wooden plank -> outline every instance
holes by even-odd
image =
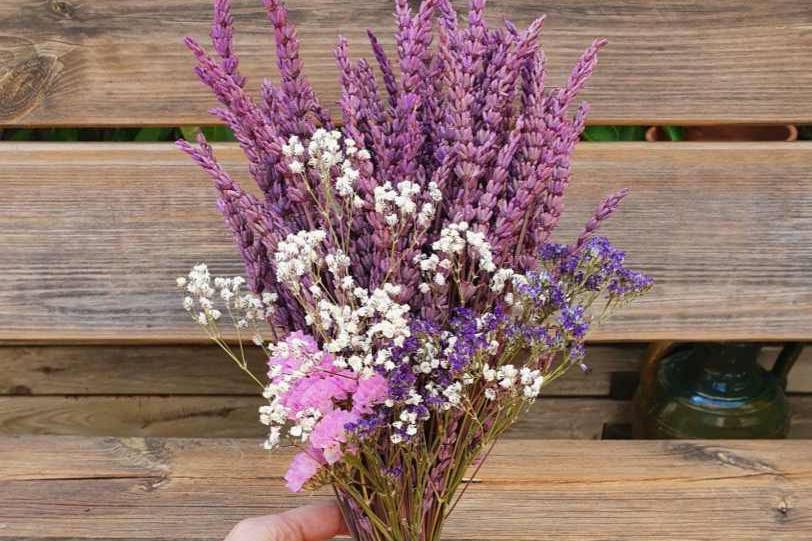
[[[23,395],[218,395],[258,395],[258,385],[234,365],[217,346],[0,346],[0,394]],[[258,348],[248,349],[251,369],[256,374],[263,374],[268,368],[263,369],[262,351]]]
[[[240,272],[234,247],[213,205],[213,191],[202,173],[170,145],[62,144],[0,144],[0,181],[5,189],[0,205],[0,244],[4,251],[0,269],[8,285],[0,290],[0,342],[39,342],[198,343],[205,339],[183,312],[172,280],[203,259],[219,274]],[[629,250],[629,262],[652,274],[658,283],[653,293],[591,334],[593,340],[800,340],[812,338],[812,290],[807,279],[812,268],[812,144],[620,143],[611,145],[583,144],[575,154],[575,176],[559,238],[574,236],[603,194],[624,184],[633,190],[619,216],[605,227],[606,235]],[[225,166],[236,173],[244,170],[238,150],[228,145],[220,150]]]
[[[258,423],[257,409],[263,403],[260,397],[213,396],[28,396],[0,397],[0,434],[22,434],[149,437],[262,438],[265,428]],[[541,399],[526,416],[513,427],[508,437],[518,438],[565,439],[600,439],[606,424],[629,425],[633,419],[630,402],[603,398],[550,397]],[[791,395],[790,401],[794,413],[790,438],[812,439],[812,395]]]
[[[142,394],[201,395],[211,394],[257,395],[257,385],[242,373],[216,346],[9,346],[0,348],[0,394],[23,395],[119,395]],[[609,396],[611,375],[620,371],[637,371],[636,364],[642,352],[642,345],[606,346],[595,345],[590,347],[586,362],[593,370],[587,375],[575,370],[546,389],[547,396]],[[251,368],[257,375],[264,372],[261,350],[251,349]]]
[[[143,394],[200,395],[213,394],[256,395],[256,385],[233,365],[216,346],[0,346],[0,395],[122,395]],[[545,390],[546,396],[608,396],[612,379],[615,375],[636,373],[643,346],[635,344],[625,345],[596,345],[589,346],[586,362],[592,370],[587,376],[575,370]],[[788,391],[794,393],[812,393],[812,348],[806,348],[790,374]],[[258,349],[250,349],[249,354],[251,369],[258,374],[263,373],[263,358]],[[777,347],[765,347],[760,356],[761,365],[769,369],[778,351]]]
[[[805,442],[707,441],[581,442],[576,450],[570,442],[514,440],[499,443],[445,528],[445,540],[561,541],[707,541],[726,538],[741,541],[805,541],[812,526],[812,457]],[[287,494],[281,483],[287,456],[270,456],[252,441],[228,440],[105,439],[26,437],[0,439],[0,521],[3,538],[26,540],[51,538],[72,539],[221,539],[235,522],[248,516],[271,513],[328,497],[325,491],[317,496]]]
[[[81,435],[85,436],[245,438],[262,438],[266,429],[258,421],[258,407],[265,401],[260,397],[234,396],[90,396],[71,397],[52,396],[0,396],[0,434]],[[526,417],[514,427],[511,437],[599,439],[605,423],[623,423],[629,420],[629,406],[626,402],[589,398],[548,398],[538,403]]]
[[[538,4],[530,0],[493,1],[488,16],[496,23],[506,16],[522,26],[545,11],[548,16],[542,39],[548,54],[552,84],[560,84],[580,53],[595,37],[607,37],[611,43],[585,96],[593,103],[592,122],[600,124],[691,124],[733,122],[812,122],[812,57],[808,53],[812,6],[793,0],[750,2],[743,0],[708,0],[703,2],[598,0]],[[207,1],[168,0],[157,3],[144,0],[59,1],[5,0],[0,6],[0,92],[7,97],[0,106],[0,125],[167,125],[213,123],[206,112],[214,102],[193,75],[191,56],[180,43],[185,34],[207,40],[211,3]],[[338,33],[349,37],[354,55],[370,56],[364,33],[368,27],[376,30],[389,50],[393,49],[392,1],[362,0],[349,4],[335,0],[290,0],[291,17],[299,26],[306,72],[326,105],[333,106],[338,98],[337,74],[332,53]],[[234,0],[238,50],[251,89],[257,89],[262,77],[275,76],[271,35],[259,0]]]

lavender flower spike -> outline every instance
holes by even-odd
[[[212,43],[215,50],[222,60],[225,72],[232,76],[235,82],[238,86],[243,87],[246,79],[238,74],[238,59],[233,50],[233,19],[231,11],[231,4],[230,0],[215,0],[214,7],[214,14],[211,32]]]
[[[622,201],[630,192],[629,188],[624,188],[605,198],[598,206],[586,224],[582,232],[579,236],[573,248],[573,252],[579,250],[589,238],[599,229],[600,225],[612,215],[617,209]]]

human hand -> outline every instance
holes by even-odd
[[[225,541],[325,541],[337,535],[348,533],[338,506],[334,503],[322,503],[305,506],[275,515],[270,515],[245,519],[238,523],[227,536]]]

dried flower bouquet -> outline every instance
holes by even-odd
[[[396,1],[396,57],[390,58],[373,33],[369,32],[376,68],[365,59],[351,62],[346,40],[340,38],[335,52],[341,81],[340,124],[331,119],[303,74],[296,35],[281,1],[264,0],[276,41],[280,83],[262,82],[260,99],[249,97],[232,45],[232,18],[228,0],[215,0],[212,56],[190,37],[186,42],[198,61],[196,73],[222,104],[211,112],[230,127],[248,159],[250,172],[264,195],[256,197],[239,186],[217,161],[212,148],[200,135],[197,144],[177,143],[213,177],[219,205],[245,262],[246,278],[213,278],[204,264],[177,281],[185,294],[184,307],[234,361],[256,381],[268,403],[260,409],[260,420],[269,427],[266,447],[292,446],[298,449],[285,478],[291,491],[331,484],[353,535],[359,541],[435,541],[462,493],[463,479],[472,464],[480,463],[498,437],[532,404],[543,388],[574,366],[583,366],[585,336],[594,319],[651,288],[651,279],[624,266],[624,254],[595,232],[628,193],[624,189],[603,200],[574,243],[558,244],[550,241],[561,215],[573,148],[583,129],[588,107],[582,102],[571,117],[567,111],[595,66],[601,39],[584,52],[564,87],[545,90],[545,58],[538,45],[543,18],[521,31],[509,22],[498,28],[488,27],[483,17],[484,0],[471,0],[466,24],[461,24],[449,0],[424,0],[415,13],[405,0]],[[249,338],[268,354],[268,378],[249,372],[242,338]],[[219,328],[226,320],[236,328],[238,344],[228,342]]]

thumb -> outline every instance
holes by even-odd
[[[347,532],[340,510],[336,504],[331,502],[310,505],[291,510],[280,514],[245,519],[236,525],[228,535],[225,541],[325,541],[334,537]]]

